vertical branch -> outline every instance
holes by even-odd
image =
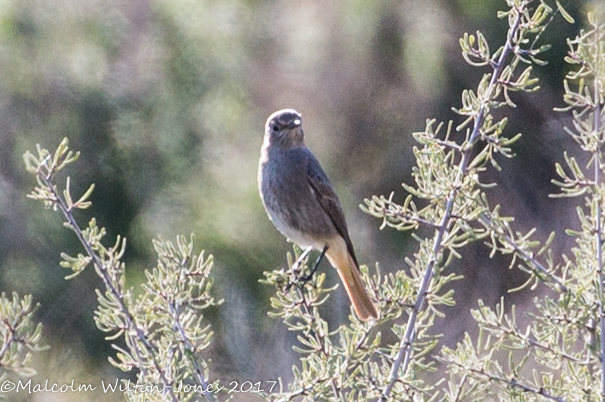
[[[176,306],[167,300],[169,308],[169,313],[173,320],[173,324],[174,328],[177,332],[185,350],[185,354],[193,368],[192,372],[192,376],[197,379],[197,383],[202,386],[202,393],[208,402],[214,402],[215,400],[210,390],[209,384],[205,377],[203,369],[199,361],[195,358],[194,354],[195,348],[187,336],[185,332],[184,326],[179,316]]]
[[[42,181],[52,196],[54,201],[65,217],[69,226],[75,233],[91,259],[109,292],[114,296],[126,323],[128,327],[125,336],[132,336],[138,340],[145,349],[145,356],[150,357],[151,362],[158,373],[170,400],[176,402],[177,399],[174,393],[172,385],[155,356],[154,349],[140,327],[136,323],[134,318],[127,307],[124,303],[122,292],[114,285],[114,282],[109,273],[90,243],[85,237],[74,217],[71,209],[63,198],[58,194],[57,190],[50,180],[54,172],[50,171],[46,176],[39,168],[37,175]],[[133,343],[132,351],[136,354],[140,361],[144,361],[144,357]],[[140,366],[139,368],[144,377],[148,376],[146,367]],[[134,335],[130,335],[131,331]]]
[[[268,398],[279,402],[298,400],[302,397],[307,397],[313,400],[323,400],[338,401],[345,400],[349,391],[346,386],[347,381],[346,376],[348,372],[345,362],[340,359],[342,351],[334,347],[331,337],[343,331],[342,327],[330,333],[327,322],[321,318],[315,308],[325,301],[329,293],[336,288],[324,288],[323,283],[325,278],[325,274],[315,274],[309,278],[305,275],[307,268],[307,257],[311,249],[307,248],[293,264],[288,254],[288,269],[264,273],[269,278],[263,282],[273,284],[277,287],[276,297],[271,300],[272,306],[277,309],[277,313],[268,313],[275,317],[281,317],[290,331],[301,332],[297,337],[302,346],[293,348],[299,353],[306,356],[301,358],[302,367],[300,371],[294,370],[294,383],[298,384],[288,393],[269,394],[260,393]],[[295,255],[299,253],[295,249]]]
[[[307,298],[305,293],[303,289],[304,284],[298,288],[301,298],[301,305],[304,309],[305,315],[312,318],[310,323],[309,323],[313,333],[313,337],[314,337],[317,344],[320,348],[319,350],[325,358],[329,358],[330,354],[326,347],[326,342],[325,337],[316,318],[311,310],[313,309],[311,301]],[[337,401],[341,399],[341,394],[337,383],[333,376],[331,376],[330,383],[334,397]],[[312,327],[317,326],[317,329]]]
[[[605,318],[604,295],[604,289],[603,291],[605,276],[603,272],[602,249],[601,204],[601,197],[598,192],[598,188],[600,183],[600,153],[597,149],[595,153],[595,175],[594,173],[595,187],[597,188],[596,201],[596,209],[595,213],[596,227],[595,239],[596,243],[598,282],[599,306],[600,338],[601,364],[601,400],[605,402],[605,360],[603,357],[605,354]]]
[[[28,171],[36,175],[38,185],[27,197],[43,201],[46,206],[62,213],[66,219],[65,226],[74,232],[86,251],[87,256],[80,254],[75,258],[62,253],[63,261],[61,265],[74,271],[68,278],[78,276],[91,262],[105,286],[104,292],[98,291],[99,304],[95,319],[98,328],[104,332],[115,333],[110,340],[123,336],[127,347],[112,345],[118,352],[117,359],[109,358],[111,363],[125,372],[138,369],[137,379],[155,383],[151,393],[161,393],[161,400],[177,402],[182,395],[173,388],[176,381],[191,378],[196,386],[201,386],[206,400],[215,401],[204,371],[205,362],[197,360],[194,354],[208,346],[212,333],[200,326],[203,316],[196,311],[220,304],[209,293],[212,283],[209,277],[212,264],[212,256],[204,261],[203,254],[191,258],[193,247],[193,236],[188,244],[183,236],[177,237],[177,247],[163,239],[153,242],[159,258],[157,268],[145,271],[147,282],[142,285],[143,293],[134,301],[132,291],[124,288],[124,264],[120,261],[125,249],[125,241],[119,237],[114,246],[107,248],[101,243],[106,229],[97,227],[94,217],[85,231],[81,229],[73,214],[74,209],[84,209],[92,205],[87,199],[92,192],[94,185],[75,203],[70,193],[70,181],[69,176],[63,193],[53,183],[54,174],[76,160],[79,154],[68,151],[68,141],[65,137],[53,155],[38,145],[38,157],[26,151],[24,157]],[[131,389],[124,390],[128,399],[148,401],[150,397]]]
[[[411,358],[416,335],[416,321],[420,312],[424,309],[429,288],[435,273],[435,265],[442,248],[443,239],[451,222],[453,209],[461,184],[467,172],[473,153],[474,146],[480,138],[481,128],[484,122],[485,115],[489,107],[489,102],[504,68],[506,59],[513,48],[513,39],[517,34],[525,7],[528,3],[524,1],[516,10],[516,18],[508,33],[506,43],[497,62],[493,67],[493,71],[485,97],[475,119],[473,128],[468,143],[464,146],[456,178],[448,196],[444,213],[435,237],[432,249],[432,255],[427,264],[424,275],[419,288],[417,299],[409,316],[404,336],[399,345],[399,349],[390,372],[388,383],[382,394],[381,400],[386,401],[389,396],[401,370],[403,376],[407,371]]]
[[[599,43],[599,26],[595,26],[595,39],[596,47],[594,87],[593,92],[593,128],[597,137],[596,146],[594,152],[594,181],[596,202],[595,221],[596,234],[595,234],[597,258],[598,286],[599,298],[599,307],[601,366],[601,400],[605,402],[605,324],[604,287],[605,275],[603,271],[603,259],[602,250],[603,246],[602,223],[602,195],[600,190],[601,154],[602,136],[600,136],[601,122],[600,93],[601,95],[600,81],[598,77],[601,47]]]

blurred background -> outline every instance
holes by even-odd
[[[340,196],[360,262],[373,268],[377,262],[385,273],[406,268],[404,260],[417,246],[407,233],[379,229],[381,222],[363,213],[358,206],[368,197],[395,192],[395,200],[405,199],[401,182],[411,183],[413,132],[424,129],[426,118],[460,121],[450,108],[460,106],[460,92],[475,87],[485,70],[468,66],[461,57],[457,39],[465,32],[483,31],[494,50],[503,43],[508,25],[495,14],[507,7],[503,0],[337,0],[269,1],[247,0],[0,0],[0,290],[32,295],[41,305],[36,316],[44,325],[44,340],[52,348],[34,357],[35,379],[66,383],[96,383],[129,377],[107,363],[114,351],[94,324],[95,292],[102,285],[92,269],[69,282],[63,279],[68,272],[59,266],[60,251],[74,255],[82,251],[74,234],[61,226],[62,217],[25,197],[36,182],[24,169],[22,154],[39,144],[54,150],[64,136],[69,138],[71,148],[83,154],[66,174],[72,176],[72,194],[80,194],[94,181],[93,207],[76,215],[84,227],[93,215],[108,231],[107,244],[119,234],[128,237],[127,272],[129,283],[136,287],[143,279],[143,270],[156,264],[151,240],[159,235],[172,240],[178,234],[196,233],[197,248],[215,256],[215,295],[226,303],[206,313],[216,335],[208,352],[213,378],[243,381],[289,380],[297,358],[291,347],[296,338],[276,319],[267,317],[273,289],[259,283],[264,271],[284,267],[290,246],[267,219],[257,192],[256,172],[265,119],[275,110],[291,106],[302,113],[307,143],[321,162]],[[489,194],[492,205],[503,204],[503,213],[516,216],[518,230],[538,229],[536,237],[544,241],[551,231],[577,226],[573,202],[548,198],[556,189],[550,182],[566,147],[574,153],[574,144],[562,130],[569,118],[551,109],[562,104],[562,80],[569,67],[562,62],[567,50],[566,38],[573,38],[584,25],[587,11],[603,6],[600,1],[581,0],[563,4],[577,22],[570,26],[557,14],[539,42],[552,44],[547,66],[534,69],[542,90],[528,94],[513,94],[518,107],[509,110],[508,136],[523,132],[515,160],[501,160],[502,172],[491,170],[483,181],[499,182]],[[488,258],[489,250],[480,244],[463,249],[463,258],[449,268],[466,276],[456,284],[458,305],[445,312],[456,320],[443,319],[436,325],[446,334],[444,344],[453,345],[474,325],[467,310],[480,298],[492,306],[502,297],[530,309],[529,292],[506,293],[526,280],[504,257]],[[324,310],[333,328],[348,321],[349,309],[345,292],[339,287]],[[52,395],[53,400],[123,400],[121,395],[86,394]],[[568,252],[573,242],[562,233],[553,244],[556,253]],[[22,400],[51,400],[49,394],[19,395]],[[338,282],[334,270],[324,263],[329,286]]]

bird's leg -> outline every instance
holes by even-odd
[[[300,270],[300,266],[303,261],[309,254],[313,249],[313,247],[309,246],[299,257],[293,265],[292,263],[292,270],[296,278],[297,276],[298,278],[298,273]],[[289,291],[294,282],[289,282],[287,286],[286,287],[286,291]]]
[[[314,248],[311,246],[309,246],[299,257],[296,261],[292,266],[296,271],[298,271],[302,262],[308,255],[312,250]]]
[[[318,267],[326,252],[328,248],[327,244],[323,249],[321,253],[315,263],[309,274],[301,279],[301,280],[305,282],[310,280],[314,274]]]

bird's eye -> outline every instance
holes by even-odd
[[[276,132],[280,129],[278,127],[275,123],[272,128],[273,131]]]

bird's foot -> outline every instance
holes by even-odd
[[[327,244],[323,249],[321,253],[315,263],[309,274],[300,278],[301,282],[306,282],[311,280],[318,267],[326,252],[328,248]],[[309,248],[308,248],[305,252],[309,251]]]

